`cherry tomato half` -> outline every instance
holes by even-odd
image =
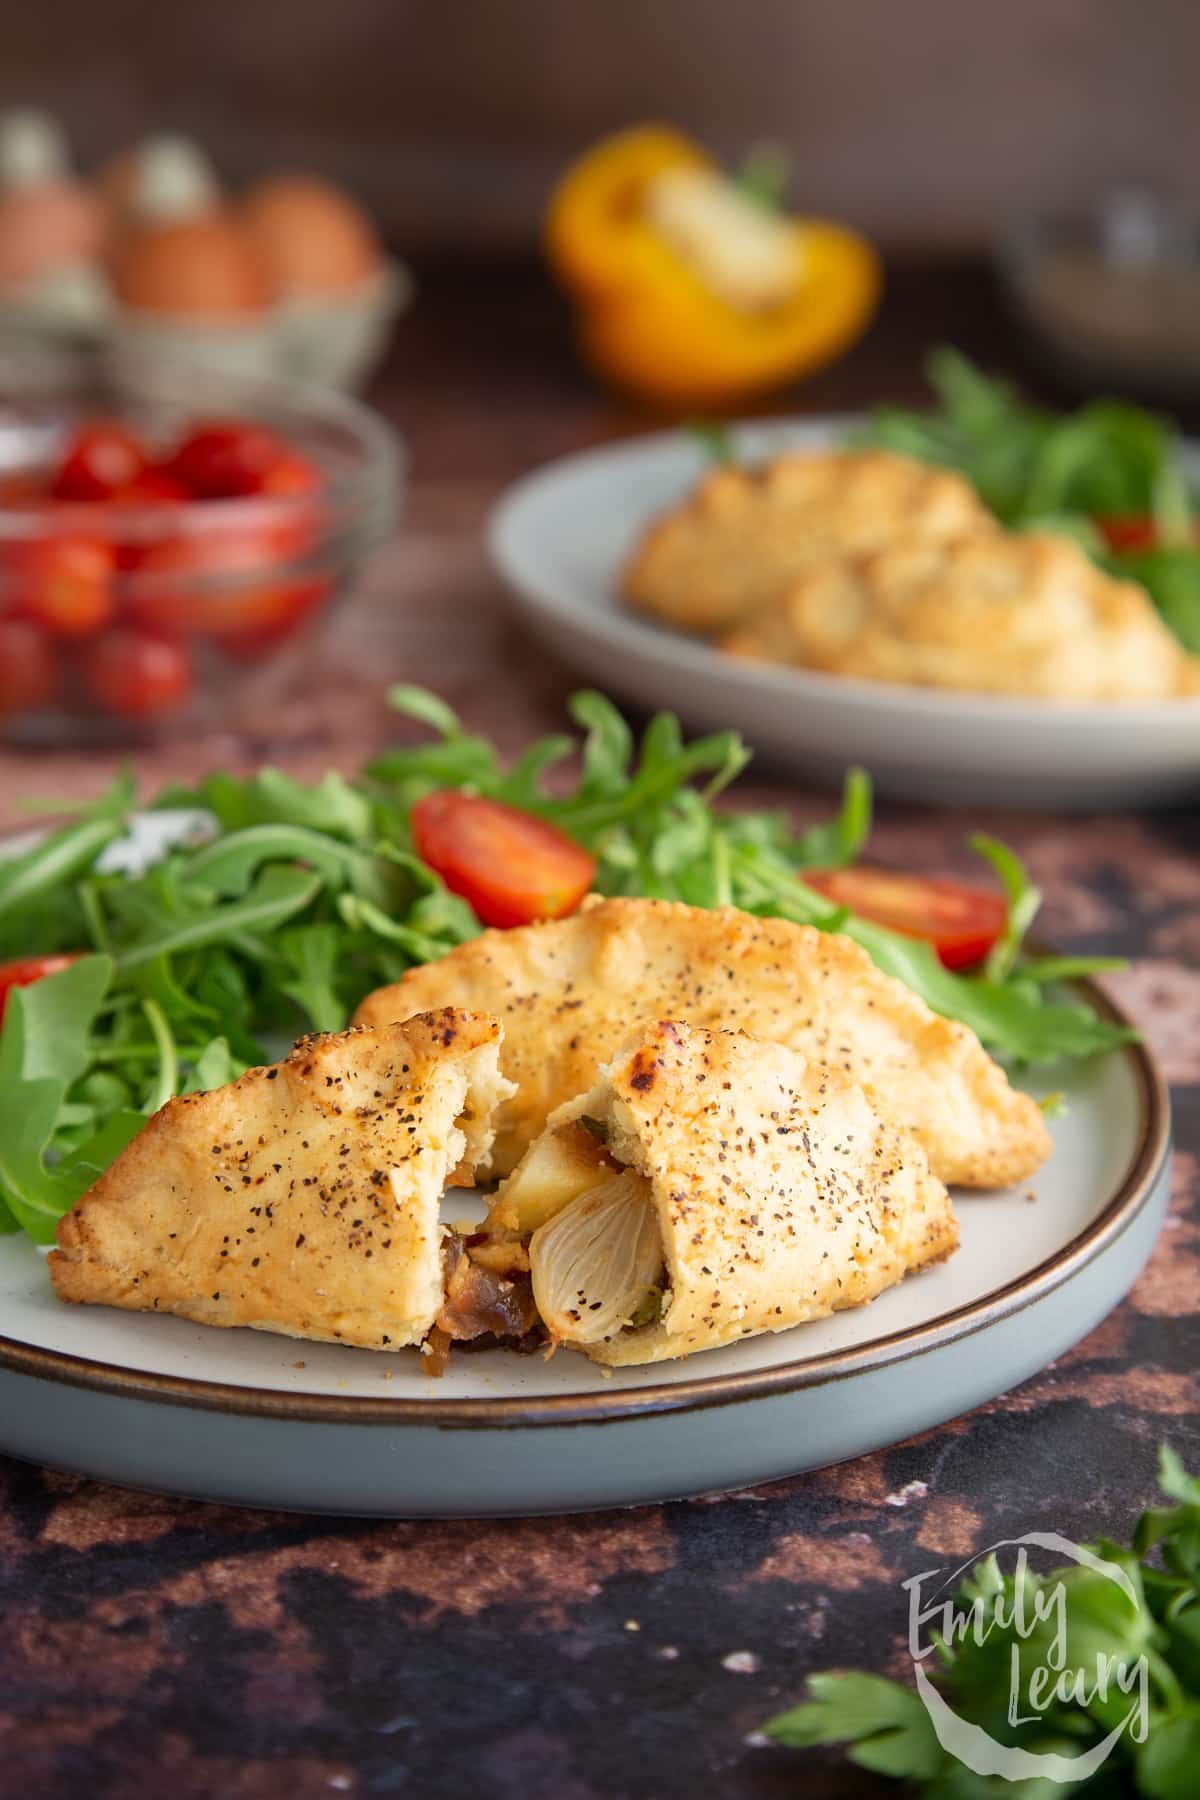
[[[126,614],[139,625],[166,637],[204,637],[253,655],[261,643],[278,641],[326,595],[329,585],[321,579],[280,579],[281,566],[303,551],[290,528],[277,531],[229,531],[181,536],[146,548],[137,565],[137,581],[126,602]]]
[[[194,497],[211,499],[232,498],[265,492],[264,484],[277,465],[291,454],[273,432],[252,422],[214,421],[197,427],[180,443],[169,463],[170,471]]]
[[[469,796],[457,790],[439,790],[424,797],[412,810],[412,828],[417,851],[453,892],[466,899],[486,926],[515,927],[537,920],[563,917],[576,909],[591,885],[597,864],[589,852],[555,826],[522,811],[488,799]]]
[[[111,616],[113,608],[112,580],[114,560],[112,548],[101,540],[66,534],[12,547],[4,556],[0,571],[0,587],[15,612],[36,622],[55,637],[73,638],[90,636],[102,629]]]
[[[51,492],[55,498],[80,502],[105,500],[138,479],[147,464],[146,452],[137,438],[128,428],[116,421],[101,420],[81,427],[71,439],[51,485]]]
[[[921,878],[874,867],[859,866],[822,871],[805,871],[801,879],[829,899],[863,917],[905,935],[930,941],[944,966],[953,970],[971,968],[983,960],[1003,931],[1007,916],[1006,902],[1000,895],[946,880]]]
[[[282,496],[315,494],[324,486],[324,478],[317,466],[308,459],[295,453],[286,452],[263,475],[259,489],[259,493]]]
[[[38,710],[52,703],[57,696],[60,683],[59,669],[53,645],[48,636],[30,621],[17,618],[0,619],[0,716],[22,714]]]
[[[1159,524],[1153,515],[1145,513],[1094,515],[1093,522],[1109,549],[1118,554],[1134,554],[1161,548],[1164,543]],[[1200,545],[1200,519],[1192,523],[1191,541]]]
[[[109,711],[126,718],[145,719],[157,717],[177,709],[189,694],[192,678],[191,663],[186,651],[179,644],[128,628],[117,628],[87,647],[81,671],[90,693]]]
[[[72,954],[65,953],[26,958],[0,963],[0,1020],[2,1020],[9,994],[14,988],[32,985],[45,977],[58,973],[78,960],[78,953]]]

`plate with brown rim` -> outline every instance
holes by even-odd
[[[1150,1052],[1136,1043],[1086,1064],[1045,1072],[1029,1091],[1062,1090],[1066,1108],[1052,1122],[1054,1153],[1033,1183],[1014,1191],[956,1194],[963,1242],[950,1262],[910,1278],[866,1307],[672,1364],[605,1372],[575,1353],[522,1357],[502,1350],[455,1354],[440,1381],[425,1376],[416,1352],[386,1354],[57,1302],[40,1251],[24,1237],[0,1238],[0,1451],[124,1485],[273,1508],[389,1516],[467,1516],[540,1513],[641,1503],[762,1482],[860,1455],[952,1418],[1030,1377],[1082,1337],[1122,1298],[1148,1259],[1169,1194],[1169,1100]],[[1118,1010],[1088,983],[1082,993],[1111,1018]],[[464,1195],[448,1196],[447,1216],[462,1217]]]

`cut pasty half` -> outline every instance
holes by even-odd
[[[781,1330],[869,1300],[903,1276],[949,1255],[957,1245],[957,1225],[949,1196],[913,1135],[885,1123],[858,1085],[785,1047],[663,1020],[649,1026],[611,1062],[590,1091],[560,1109],[493,1201],[487,1229],[497,1237],[525,1242],[537,1309],[552,1339],[608,1364],[646,1364],[724,1345],[750,1335]]]
[[[448,1182],[469,1182],[491,1147],[494,1109],[512,1090],[497,1066],[502,1029],[494,1019],[447,1007],[397,1024],[302,1039],[281,1065],[253,1069],[225,1088],[171,1100],[60,1223],[49,1270],[62,1299],[177,1314],[210,1325],[245,1327],[390,1350],[424,1340],[444,1300],[439,1203]]]
[[[804,572],[833,559],[870,553],[901,537],[919,542],[937,541],[971,530],[996,529],[994,521],[964,476],[883,450],[783,454],[761,468],[724,467],[706,474],[684,504],[653,522],[623,573],[623,595],[631,606],[674,625],[702,633],[722,631],[751,618]]]
[[[509,1171],[557,1108],[587,1088],[636,1023],[670,1016],[712,1029],[741,1029],[756,1037],[788,1046],[860,1083],[884,1116],[915,1131],[941,1180],[977,1187],[1003,1186],[1031,1176],[1050,1151],[1050,1137],[1036,1102],[1016,1089],[967,1026],[940,1017],[899,981],[880,972],[862,949],[845,937],[732,909],[710,910],[644,899],[618,898],[589,903],[569,919],[505,931],[490,931],[369,996],[358,1009],[361,1022],[378,1024],[438,1005],[458,1005],[496,1014],[505,1024],[501,1066],[518,1091],[499,1111],[490,1172]]]

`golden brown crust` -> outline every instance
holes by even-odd
[[[936,541],[968,531],[995,528],[990,515],[962,475],[881,450],[784,453],[759,470],[724,466],[705,475],[685,503],[651,524],[625,570],[622,593],[630,606],[675,625],[703,633],[722,631],[752,617],[806,570],[829,561],[877,550],[901,536],[918,541]]]
[[[583,1092],[637,1022],[669,1016],[710,1028],[741,1029],[768,1041],[782,1043],[859,1081],[887,1117],[914,1130],[941,1180],[992,1188],[1027,1179],[1049,1154],[1050,1139],[1036,1102],[1015,1089],[969,1028],[936,1015],[910,989],[876,969],[865,952],[845,937],[732,909],[712,911],[667,902],[619,897],[590,903],[568,920],[484,934],[363,1000],[357,1018],[375,1025],[436,1005],[455,1004],[492,1012],[505,1022],[501,1067],[519,1091],[499,1112],[491,1171],[508,1172],[557,1107]]]
[[[448,1178],[468,1180],[490,1147],[492,1109],[510,1091],[497,1072],[501,1029],[495,1019],[447,1007],[397,1024],[302,1039],[279,1066],[254,1069],[224,1088],[168,1101],[59,1225],[49,1270],[61,1299],[172,1313],[207,1324],[253,1328],[389,1350],[423,1339],[442,1301],[439,1202]]]
[[[836,1071],[816,1067],[795,1051],[736,1033],[703,1031],[676,1020],[651,1025],[613,1061],[594,1090],[556,1115],[555,1125],[588,1112],[608,1119],[613,1153],[649,1179],[659,1218],[666,1265],[665,1307],[660,1322],[582,1347],[598,1362],[620,1365],[656,1362],[786,1328],[868,1301],[908,1273],[945,1259],[958,1245],[958,1228],[950,1198],[912,1134],[884,1123],[858,1086]]]
[[[1112,579],[1067,538],[1044,533],[1016,534],[991,529],[939,543],[899,542],[868,556],[832,561],[803,573],[748,625],[724,636],[720,646],[732,654],[802,666],[858,679],[1068,701],[1156,700],[1195,690],[1197,660],[1185,655],[1141,586]]]

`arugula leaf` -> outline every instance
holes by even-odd
[[[281,991],[292,998],[303,1011],[315,1032],[331,1032],[343,1029],[347,1021],[347,1008],[337,992],[337,975],[342,935],[333,921],[295,927],[281,934],[277,944],[280,956],[291,973],[279,983]]]
[[[1005,929],[987,957],[983,974],[992,983],[1001,982],[1009,975],[1020,953],[1024,939],[1041,905],[1043,895],[1031,882],[1024,864],[1013,850],[999,840],[984,834],[975,834],[969,840],[971,847],[988,861],[1001,881],[1007,904],[1007,916]]]
[[[1185,649],[1200,654],[1200,548],[1195,541],[1195,506],[1174,429],[1159,416],[1121,402],[1100,400],[1063,417],[1027,402],[1011,384],[988,378],[957,351],[944,347],[930,354],[926,369],[940,406],[932,414],[881,408],[859,440],[960,470],[1004,524],[1019,530],[1048,530],[1071,537],[1099,564],[1118,577],[1140,583]],[[1094,520],[1105,515],[1148,515],[1158,526],[1160,545],[1145,552],[1111,552]]]
[[[90,1028],[113,973],[110,958],[88,957],[28,987],[13,989],[8,996],[0,1036],[0,1196],[9,1215],[38,1242],[52,1241],[55,1222],[90,1184],[63,1168],[48,1166],[46,1159],[69,1089],[87,1067]]]
[[[871,782],[865,770],[853,766],[844,777],[842,806],[838,815],[831,823],[810,828],[796,843],[794,855],[800,868],[830,868],[848,866],[859,858],[868,840],[872,826],[873,802]]]
[[[223,907],[213,906],[177,922],[167,921],[156,930],[119,948],[116,961],[123,975],[152,960],[221,941],[245,927],[271,928],[303,910],[320,890],[320,878],[295,869],[271,865],[263,870],[246,896]]]

